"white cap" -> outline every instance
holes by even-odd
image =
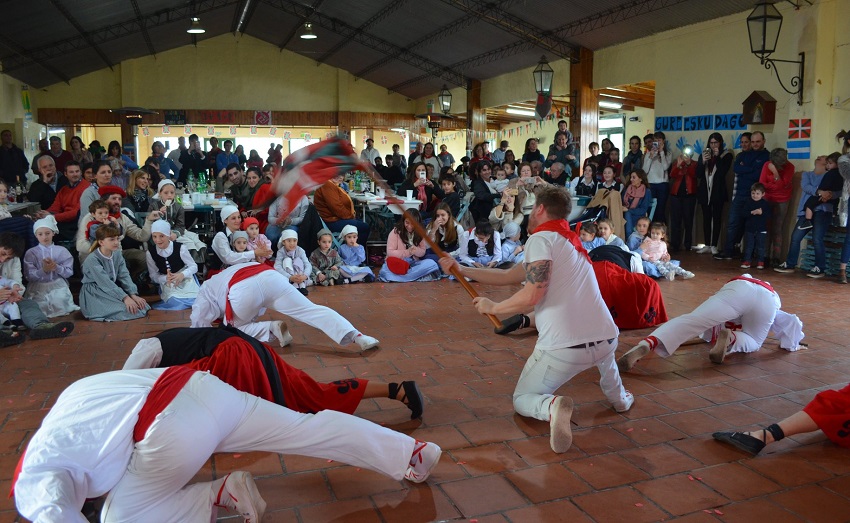
[[[284,240],[289,239],[297,239],[298,237],[297,232],[291,229],[286,229],[282,231],[279,241],[278,246],[282,245]]]
[[[230,205],[226,205],[221,209],[220,214],[220,218],[222,223],[230,216],[235,213],[239,213],[239,208],[232,204]]]
[[[34,234],[40,228],[47,228],[51,230],[56,234],[58,234],[58,227],[56,219],[53,215],[47,215],[47,216],[38,220],[34,222],[33,229]]]
[[[168,221],[160,219],[153,222],[151,226],[151,233],[160,233],[170,237],[171,231],[171,227]]]
[[[174,182],[172,180],[168,179],[164,179],[159,182],[157,189],[157,192],[160,192],[163,188],[164,187],[168,185],[171,185],[176,187]]]
[[[357,228],[353,225],[350,224],[345,226],[342,228],[340,235],[343,238],[348,235],[354,233],[352,234],[357,234],[358,232]]]

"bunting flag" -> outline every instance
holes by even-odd
[[[256,135],[257,133],[257,127],[256,125],[252,125],[251,127],[250,125],[250,134],[252,135]]]
[[[290,140],[291,138],[291,132],[289,131],[285,131],[283,137],[284,140]]]
[[[284,196],[286,212],[281,215],[278,223],[281,223],[302,197],[338,175],[343,175],[347,172],[361,168],[359,159],[350,143],[339,137],[334,137],[308,146],[298,150],[287,157],[272,182],[273,192],[270,192],[270,200],[263,205],[268,206],[278,195]]]
[[[269,128],[269,135],[272,136],[276,136],[277,132],[277,127],[273,126]]]
[[[150,135],[149,127],[145,126],[143,127],[142,128],[142,135],[146,137]]]
[[[192,126],[190,125],[184,125],[184,134],[189,135],[193,134],[192,133]]]
[[[208,126],[207,128],[207,132],[208,136],[214,136],[215,134],[215,127],[213,126]]]
[[[237,127],[235,126],[229,126],[229,132],[231,136],[236,136],[237,132]]]
[[[163,135],[169,135],[170,133],[170,126],[166,125],[163,125],[161,131]]]

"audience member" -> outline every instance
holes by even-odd
[[[386,282],[399,282],[430,281],[440,278],[440,268],[434,260],[426,257],[427,251],[427,243],[414,228],[412,220],[420,221],[420,213],[414,209],[407,212],[409,218],[402,216],[391,231],[387,240],[386,259],[379,273],[379,280]]]
[[[36,221],[33,226],[34,233],[39,243],[27,251],[23,260],[23,272],[28,284],[24,297],[35,302],[43,313],[48,317],[64,316],[80,309],[75,303],[67,281],[73,274],[73,258],[71,254],[66,248],[54,245],[53,239],[58,230],[56,219],[49,215]]]
[[[764,164],[759,182],[765,186],[766,190],[765,198],[770,204],[770,233],[768,239],[768,251],[772,267],[778,266],[783,244],[784,234],[784,223],[791,197],[794,172],[794,165],[788,161],[787,150],[782,148],[775,148],[770,153],[770,160]],[[822,276],[822,269],[816,266],[811,269],[809,276],[816,278]]]
[[[110,226],[98,227],[96,240],[90,247],[91,254],[82,264],[82,287],[80,291],[80,310],[86,318],[93,321],[119,321],[137,319],[145,316],[150,308],[146,301],[138,295],[137,287],[132,280],[123,256],[121,256],[120,233],[116,227]]]
[[[720,254],[720,237],[724,205],[728,201],[727,178],[733,162],[733,151],[726,149],[721,133],[712,133],[708,140],[708,145],[699,157],[696,172],[698,184],[697,193],[697,199],[701,208],[705,247],[699,252],[706,253],[711,252],[715,257],[726,258],[725,249],[731,248],[729,235],[733,229],[727,227],[726,246]],[[743,206],[747,200],[742,200],[738,203],[733,202],[729,218],[731,224],[733,212],[742,212]],[[742,182],[743,178],[736,181],[735,184]],[[744,229],[741,228],[741,237]],[[735,219],[740,220],[740,216]]]
[[[24,153],[13,141],[12,132],[7,129],[0,132],[0,175],[5,182],[10,186],[14,187],[20,184],[27,185],[27,175],[30,165]]]
[[[670,174],[670,233],[671,238],[670,251],[677,252],[681,247],[684,238],[684,250],[690,251],[692,244],[692,235],[697,195],[696,162],[693,162],[690,155],[680,155],[671,169]]]
[[[346,192],[340,187],[345,177],[341,173],[318,188],[313,195],[313,202],[317,211],[329,229],[333,232],[339,232],[348,224],[354,225],[358,230],[358,236],[364,241],[368,241],[371,227],[364,221],[355,219],[354,204]]]

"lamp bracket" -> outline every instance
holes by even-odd
[[[799,53],[800,60],[798,61],[775,59],[765,57],[760,60],[765,69],[773,71],[783,90],[790,94],[798,96],[797,105],[800,106],[803,104],[803,88],[805,61],[805,52]],[[785,85],[779,73],[775,63],[787,63],[799,65],[798,74],[790,79],[790,86],[797,89],[791,90]]]

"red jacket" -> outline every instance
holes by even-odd
[[[774,203],[783,203],[791,200],[794,171],[794,166],[791,162],[787,162],[779,172],[779,178],[777,181],[769,168],[772,162],[766,162],[763,167],[759,181],[766,187],[766,193],[764,198],[769,202]]]
[[[80,210],[80,200],[83,191],[91,185],[87,180],[81,180],[74,189],[67,185],[62,187],[57,194],[53,204],[46,211],[53,214],[57,222],[75,222],[78,218],[78,214]]]
[[[686,184],[686,191],[688,196],[692,196],[696,194],[697,185],[696,172],[696,168],[697,162],[692,161],[688,164],[682,162],[681,166],[674,164],[669,175],[671,184],[670,195],[674,196],[678,195],[682,181],[684,180]]]

